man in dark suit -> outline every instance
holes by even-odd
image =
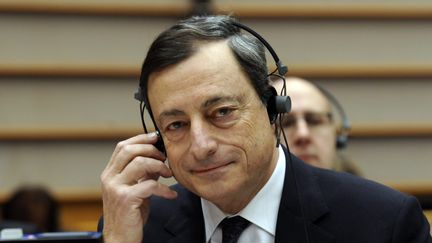
[[[191,17],[180,22],[162,33],[152,44],[142,67],[139,91],[136,96],[147,108],[158,133],[141,134],[119,143],[101,176],[104,208],[104,220],[103,229],[105,242],[307,242],[405,242],[432,242],[429,233],[429,226],[416,200],[378,184],[348,175],[316,168],[304,164],[279,146],[277,114],[286,111],[289,100],[275,96],[275,91],[268,82],[264,47],[261,41],[252,36],[241,32],[234,19],[226,16]],[[156,181],[161,177],[175,177],[179,184],[171,188]],[[276,56],[279,73],[283,75],[283,67]]]

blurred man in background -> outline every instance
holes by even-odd
[[[323,168],[346,172],[357,175],[361,174],[358,168],[338,151],[346,146],[346,137],[348,128],[343,126],[344,121],[339,123],[335,121],[335,112],[331,105],[337,101],[329,92],[318,86],[304,79],[293,77],[286,77],[286,89],[287,95],[291,97],[292,103],[292,109],[290,113],[285,115],[282,124],[291,152],[304,161],[312,165]],[[275,79],[273,85],[280,94],[283,86],[283,79]],[[339,116],[345,116],[345,114],[339,114]],[[343,120],[347,117],[339,117]],[[343,111],[338,113],[344,113]]]

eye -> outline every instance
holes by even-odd
[[[167,128],[168,131],[174,131],[180,129],[188,124],[185,122],[179,121],[175,121],[177,122],[173,122],[168,125]]]
[[[231,108],[223,107],[224,108],[217,109],[214,115],[217,118],[223,117],[229,115],[233,110]]]
[[[328,123],[329,121],[329,114],[327,113],[309,113],[305,115],[305,117],[306,123],[310,126],[317,126]]]
[[[207,117],[213,124],[219,127],[223,127],[226,128],[231,126],[236,123],[235,122],[239,120],[240,116],[240,114],[237,107],[228,106],[224,106],[222,107],[218,107],[211,111]]]

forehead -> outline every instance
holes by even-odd
[[[232,52],[225,41],[218,41],[199,45],[196,53],[184,61],[162,70],[151,74],[148,83],[148,95],[151,106],[154,113],[160,113],[162,109],[178,108],[191,103],[196,103],[204,97],[208,97],[218,95],[232,95],[241,92],[254,92],[252,85],[235,58]]]
[[[287,93],[291,98],[292,102],[292,111],[308,111],[327,112],[331,112],[331,106],[328,100],[319,90],[319,89],[312,84],[301,80],[293,79],[287,79],[286,85]]]

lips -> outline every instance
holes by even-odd
[[[228,166],[233,163],[235,162],[233,161],[232,161],[218,165],[213,165],[206,168],[194,169],[192,172],[195,174],[201,174],[201,175],[213,173],[221,172]]]

